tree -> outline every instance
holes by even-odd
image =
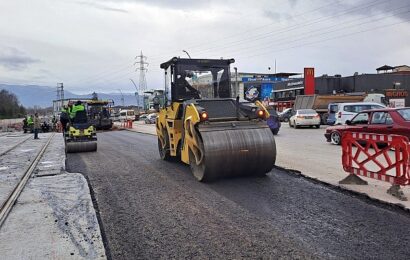
[[[0,93],[0,119],[4,119],[13,118],[23,117],[26,113],[26,112],[25,108],[21,105],[19,103],[18,99],[15,94],[11,93],[6,90],[1,90]]]

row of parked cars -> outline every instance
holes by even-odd
[[[337,145],[341,144],[343,132],[348,131],[364,133],[389,134],[393,134],[406,136],[410,139],[410,107],[400,108],[387,108],[381,104],[368,102],[357,102],[355,103],[348,103],[330,104],[329,107],[327,123],[332,126],[326,127],[325,137],[327,141]],[[278,114],[279,121],[288,122],[290,127],[298,128],[303,126],[320,127],[320,116],[314,109],[301,109],[294,111],[291,107]]]
[[[331,126],[326,129],[325,136],[326,140],[334,144],[341,144],[343,132],[348,131],[364,133],[389,134],[394,134],[406,136],[410,139],[410,108],[375,108],[377,109],[365,110],[358,113],[350,120],[346,120],[344,125],[337,125]]]

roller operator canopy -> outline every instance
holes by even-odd
[[[166,71],[166,77],[170,83],[171,91],[171,97],[172,101],[180,101],[192,99],[226,98],[231,98],[230,69],[230,64],[234,62],[234,59],[190,59],[174,57],[170,60],[160,65],[160,67]]]

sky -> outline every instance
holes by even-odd
[[[241,72],[273,73],[276,59],[277,72],[303,72],[303,67],[315,67],[316,75],[329,74],[352,75],[356,72],[363,73],[375,73],[376,68],[385,64],[392,65],[410,64],[410,1],[406,0],[260,0],[211,0],[205,1],[179,0],[6,0],[0,0],[0,83],[11,84],[27,84],[53,86],[60,82],[64,83],[65,89],[81,94],[94,92],[135,92],[131,79],[138,85],[139,79],[135,57],[142,52],[147,57],[148,69],[146,76],[148,90],[162,88],[164,75],[158,65],[175,56],[186,57],[185,50],[194,58],[235,58],[234,66]]]

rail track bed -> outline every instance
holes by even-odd
[[[33,140],[31,135],[16,135],[15,138],[8,138],[8,143],[2,142],[2,149],[0,149],[0,228],[6,219],[16,201],[23,190],[26,184],[36,169],[42,157],[55,134],[49,133],[51,134],[42,134],[43,139]]]

